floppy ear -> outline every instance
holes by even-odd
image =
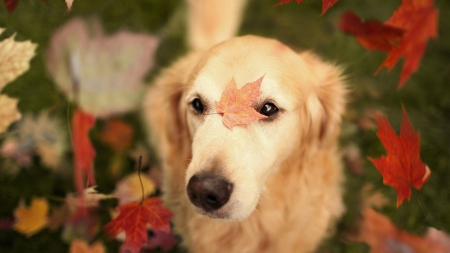
[[[181,100],[189,74],[195,64],[197,56],[192,54],[179,61],[174,65],[163,72],[148,90],[144,98],[143,115],[147,129],[150,134],[150,141],[161,159],[162,165],[164,169],[163,173],[168,174],[167,176],[171,178],[170,184],[175,184],[180,183],[184,184],[184,175],[185,171],[181,168],[186,168],[191,155],[190,138],[187,127],[185,106]],[[173,182],[181,178],[183,182]]]
[[[311,67],[310,72],[313,85],[312,91],[307,95],[304,113],[309,114],[310,126],[308,138],[312,140],[318,140],[320,147],[330,147],[334,145],[338,139],[342,117],[345,110],[346,96],[346,87],[343,79],[342,70],[338,67],[332,64],[326,63],[311,53],[306,52],[301,54],[307,65]]]

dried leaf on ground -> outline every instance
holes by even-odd
[[[72,241],[70,248],[69,253],[104,253],[106,252],[104,247],[102,243],[100,242],[96,242],[91,245],[90,245],[86,242],[81,240],[75,239],[76,240]]]
[[[132,143],[133,135],[133,127],[125,121],[118,119],[111,119],[106,122],[105,127],[100,134],[100,138],[103,142],[107,144],[116,152],[123,152],[127,150],[131,147]]]
[[[110,36],[103,34],[97,21],[90,25],[80,18],[74,18],[54,33],[47,54],[47,68],[58,86],[68,98],[75,101],[85,111],[99,117],[107,117],[111,115],[127,112],[136,108],[139,104],[144,89],[143,80],[148,71],[153,67],[153,58],[159,42],[158,37],[142,34],[136,34],[122,30]]]
[[[31,202],[30,206],[26,206],[22,200],[18,207],[14,211],[15,220],[14,227],[15,230],[29,237],[33,235],[42,229],[47,226],[47,217],[49,208],[47,200],[43,198],[33,198]]]
[[[104,230],[110,238],[116,237],[120,232],[125,231],[125,240],[122,248],[122,252],[128,251],[131,253],[137,253],[148,241],[147,228],[147,224],[151,225],[153,229],[159,229],[169,233],[170,231],[169,221],[173,214],[162,205],[162,200],[157,197],[147,198],[143,203],[134,202],[118,206],[117,208],[120,212],[119,216],[104,226]]]
[[[237,125],[244,125],[252,123],[252,122],[260,119],[267,118],[267,116],[261,114],[251,107],[251,106],[261,94],[260,87],[264,77],[264,75],[257,80],[251,83],[247,83],[240,88],[242,89],[237,89],[234,78],[228,83],[223,92],[219,101],[215,103],[216,107],[217,113],[222,114],[222,120],[224,124],[228,129],[232,130],[233,127]]]
[[[17,109],[17,105],[18,101],[17,99],[10,98],[6,95],[0,94],[0,134],[6,131],[11,124],[21,118],[21,114],[20,113]]]
[[[448,253],[447,249],[445,244],[438,243],[428,238],[408,233],[409,232],[397,228],[389,218],[369,208],[363,209],[363,215],[360,221],[359,229],[359,233],[349,239],[352,241],[367,243],[371,248],[371,253],[402,252],[427,253],[433,252],[434,253]]]
[[[145,197],[155,192],[155,185],[148,175],[144,174],[140,175],[141,179],[140,181],[138,173],[133,173],[117,183],[116,188],[113,195],[119,198],[119,205],[121,205],[135,201],[141,200],[143,195]],[[144,189],[144,192],[141,190]],[[142,186],[141,184],[142,181]]]
[[[28,41],[19,42],[14,40],[14,35],[0,42],[0,92],[7,84],[15,79],[20,75],[29,69],[29,65],[30,59],[34,57],[37,44],[32,43]],[[3,33],[4,29],[0,27],[0,34]]]
[[[420,160],[420,135],[414,131],[405,109],[403,107],[402,122],[399,137],[395,132],[390,124],[388,119],[378,116],[376,118],[378,129],[377,135],[387,151],[387,156],[383,156],[379,159],[369,158],[383,176],[383,183],[394,187],[397,192],[397,207],[401,205],[403,201],[410,198],[412,186],[419,190],[428,179],[431,173],[430,169]]]

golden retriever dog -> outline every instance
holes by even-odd
[[[149,89],[145,99],[143,113],[151,135],[151,140],[161,159],[163,170],[163,197],[165,205],[174,213],[173,223],[175,232],[182,236],[184,244],[190,252],[313,252],[332,229],[336,221],[344,212],[341,187],[343,176],[337,144],[341,120],[345,107],[345,87],[340,68],[325,62],[310,52],[295,52],[285,45],[273,39],[249,35],[229,39],[204,50],[200,50],[208,43],[198,43],[193,52],[179,60],[161,74]],[[234,78],[238,89],[246,83],[253,82],[264,75],[260,88],[261,94],[252,106],[256,111],[268,117],[245,125],[237,125],[230,130],[222,123],[222,115],[216,113],[215,102],[219,101],[226,85]],[[237,13],[243,5],[231,12]]]

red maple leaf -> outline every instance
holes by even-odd
[[[341,15],[338,25],[343,32],[348,33],[354,35],[357,42],[366,48],[370,50],[374,50],[375,49],[383,51],[390,52],[397,44],[402,37],[403,33],[403,30],[384,24],[378,20],[374,20],[362,21],[357,15],[350,11]]]
[[[322,10],[321,15],[322,15],[339,0],[322,0]],[[274,6],[277,6],[285,4],[291,2],[297,2],[297,5],[305,1],[303,0],[281,0]]]
[[[104,230],[110,238],[116,237],[120,232],[125,231],[125,240],[121,251],[128,251],[132,253],[137,253],[142,248],[144,244],[148,242],[147,229],[147,224],[149,224],[155,229],[163,230],[168,233],[170,232],[169,220],[174,215],[162,205],[162,200],[156,196],[145,200],[142,203],[138,202],[133,202],[116,207],[121,212],[116,218],[104,226]]]
[[[93,161],[95,157],[96,153],[94,148],[89,138],[89,133],[90,129],[94,126],[95,122],[95,116],[86,113],[79,109],[74,112],[72,119],[72,123],[74,156],[75,178],[75,184],[77,192],[79,196],[83,196],[83,192],[85,187],[85,183],[84,176],[87,176],[88,181],[90,185],[95,185],[95,178],[94,174]]]
[[[378,71],[384,67],[388,68],[389,71],[394,67],[400,57],[404,56],[405,60],[404,61],[399,84],[399,88],[403,87],[405,83],[413,73],[417,70],[425,50],[427,42],[430,38],[436,38],[437,34],[438,20],[437,22],[438,11],[433,5],[433,0],[403,0],[401,5],[394,13],[390,19],[385,22],[385,24],[405,30],[403,37],[398,46],[391,51],[386,59],[381,65]]]
[[[216,107],[217,113],[222,114],[223,116],[222,120],[224,124],[228,129],[232,130],[233,126],[249,124],[256,120],[267,118],[267,116],[260,114],[254,108],[250,107],[261,94],[260,88],[264,75],[254,82],[247,83],[239,89],[236,88],[236,83],[234,77],[228,84],[222,94],[220,101],[216,103]]]
[[[348,12],[342,15],[339,24],[340,27],[344,32],[353,34],[361,45],[371,50],[376,49],[388,52],[389,54],[376,72],[377,73],[384,67],[391,71],[401,57],[405,57],[398,87],[402,88],[411,75],[417,70],[425,50],[428,39],[437,37],[437,30],[438,25],[437,21],[438,11],[433,5],[433,0],[403,0],[401,5],[387,21],[383,24],[374,20],[363,22],[355,15]],[[398,31],[403,31],[402,35]]]
[[[379,159],[369,158],[383,176],[383,183],[394,187],[397,192],[397,207],[401,205],[405,199],[410,199],[411,191],[411,187],[418,189],[427,181],[431,173],[428,167],[420,160],[420,135],[414,131],[404,108],[403,107],[402,122],[400,129],[400,134],[398,137],[391,126],[387,118],[376,116],[378,128],[377,135],[387,151],[387,156],[383,156]]]

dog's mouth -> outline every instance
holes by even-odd
[[[225,219],[229,216],[228,212],[224,212],[222,209],[229,201],[233,192],[233,184],[223,177],[212,173],[200,173],[191,177],[187,186],[187,194],[191,202],[196,208],[197,212],[212,218]]]

